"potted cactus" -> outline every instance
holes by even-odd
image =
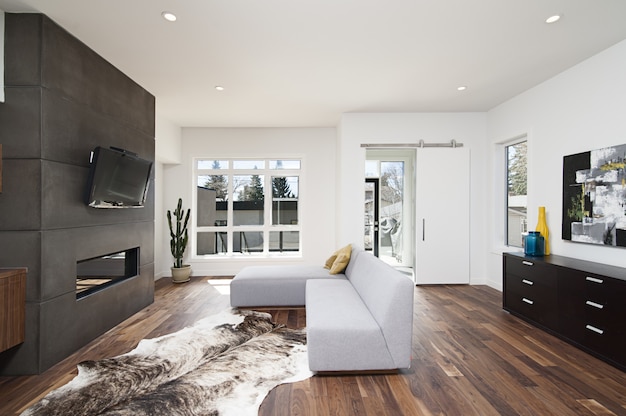
[[[167,217],[169,225],[170,235],[171,239],[170,244],[171,252],[174,258],[174,265],[171,269],[172,275],[172,281],[175,283],[182,283],[190,280],[191,266],[183,264],[183,260],[184,252],[186,248],[188,240],[188,232],[187,227],[190,215],[190,208],[185,212],[182,207],[182,198],[179,198],[177,206],[173,213],[169,209],[167,212]]]

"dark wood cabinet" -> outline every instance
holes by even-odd
[[[26,269],[0,269],[0,352],[4,351],[24,342],[25,336],[25,304],[26,282]]]
[[[552,333],[557,336],[621,369],[626,371],[626,269],[554,255],[543,257],[528,257],[520,253],[503,253],[503,305],[504,309],[521,318]]]

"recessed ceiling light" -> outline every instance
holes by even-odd
[[[561,16],[561,15],[556,14],[549,17],[544,21],[549,24],[554,23],[560,20]]]
[[[167,11],[163,11],[161,14],[164,19],[168,21],[173,22],[177,20],[177,19],[176,15],[172,13]]]
[[[223,91],[224,89],[224,87],[222,86],[217,85],[219,86],[215,86],[215,89],[218,91]]]
[[[467,86],[460,86],[456,88],[458,89],[456,90],[461,91],[465,91],[467,88]]]

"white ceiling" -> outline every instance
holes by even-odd
[[[191,0],[0,0],[0,9],[8,11],[42,11],[156,96],[159,115],[181,126],[248,127],[336,126],[343,112],[462,112],[485,111],[626,38],[626,0]],[[175,13],[179,19],[172,24],[160,17],[164,9]],[[543,21],[553,13],[563,13],[561,21],[550,26]],[[459,85],[467,85],[467,91],[456,91]],[[215,91],[216,84],[226,87],[224,91]]]

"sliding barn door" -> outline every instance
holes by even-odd
[[[416,284],[469,284],[469,271],[470,189],[469,148],[425,148],[417,149],[416,162],[416,245],[415,274]]]

